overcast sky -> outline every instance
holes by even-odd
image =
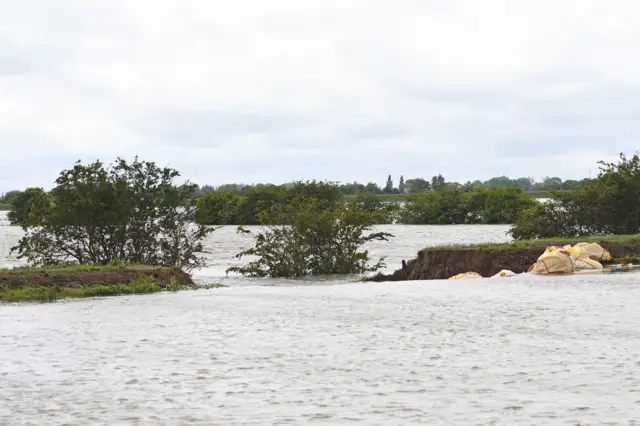
[[[0,0],[0,192],[32,185],[50,188],[60,169],[71,167],[76,160],[110,162],[118,156],[139,158],[178,168],[184,177],[201,184],[283,182],[302,178],[385,183],[386,175],[428,178],[440,172],[449,180],[483,180],[495,175],[576,178],[597,174],[597,160],[615,159],[620,151],[631,154],[640,147],[640,1],[388,0],[108,0]]]

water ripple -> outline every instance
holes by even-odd
[[[517,277],[481,280],[390,283],[350,283],[334,279],[312,285],[252,286],[255,282],[234,277],[233,287],[192,292],[72,301],[39,305],[4,305],[0,309],[0,424],[254,425],[325,424],[540,425],[633,424],[640,415],[640,312],[635,301],[640,299],[640,286],[634,274],[553,278]],[[397,260],[430,241],[437,240],[435,228],[442,229],[441,239],[453,238],[451,228],[414,227],[395,230],[404,236],[402,250],[392,252]],[[485,237],[481,228],[456,230],[466,238],[474,231]],[[231,262],[217,251],[217,263],[224,266]],[[214,271],[203,272],[219,279],[222,275]]]

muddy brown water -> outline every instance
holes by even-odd
[[[224,278],[224,268],[238,261],[231,256],[249,242],[230,228],[217,231],[209,239],[210,267],[194,273],[197,283],[224,282],[229,288],[30,304],[0,305],[0,424],[7,425],[150,425],[341,424],[394,425],[423,424],[439,425],[478,424],[515,425],[635,424],[640,417],[639,274],[631,273],[547,278],[522,275],[514,277],[476,280],[357,283],[346,277],[328,277],[321,280],[249,280],[239,277]],[[507,227],[463,226],[391,226],[383,228],[398,235],[394,242],[372,245],[374,254],[389,254],[390,271],[426,244],[504,240]],[[0,226],[0,257],[3,266],[18,264],[5,250],[20,237],[20,229]]]

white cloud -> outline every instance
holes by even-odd
[[[483,179],[496,175],[577,178],[597,171],[596,161],[637,149],[640,130],[636,112],[640,109],[640,31],[632,18],[640,13],[640,3],[625,1],[516,2],[504,0],[435,2],[420,0],[293,0],[216,2],[195,0],[85,2],[80,0],[2,2],[0,24],[0,192],[27,185],[49,186],[61,168],[70,167],[76,159],[112,161],[118,155],[170,163],[187,177],[202,183],[285,181],[298,178],[383,182],[387,174],[428,177],[439,172],[454,180]]]

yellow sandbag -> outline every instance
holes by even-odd
[[[591,269],[592,270],[603,269],[603,265],[599,262],[595,260],[588,258],[584,258],[586,259],[582,259],[576,260],[576,270],[587,270]]]
[[[555,250],[549,250],[549,247],[532,267],[530,272],[541,273],[539,274],[560,273],[571,273],[575,271],[574,261],[567,250],[555,248]]]
[[[538,261],[554,253],[558,250],[558,248],[554,246],[548,246],[543,253],[539,256]]]
[[[460,279],[477,278],[481,278],[483,277],[479,274],[475,272],[468,272],[464,273],[461,273],[451,277],[448,279]]]
[[[510,270],[501,270],[501,271],[493,276],[494,277],[509,277],[517,275],[512,271]]]
[[[597,243],[586,243],[582,242],[575,245],[575,247],[579,247],[582,251],[586,252],[591,259],[599,261],[599,262],[611,260],[611,254],[605,249]]]
[[[570,255],[574,258],[574,260],[588,259],[589,258],[589,254],[582,249],[581,247],[577,246],[565,245],[563,248],[568,251]]]

